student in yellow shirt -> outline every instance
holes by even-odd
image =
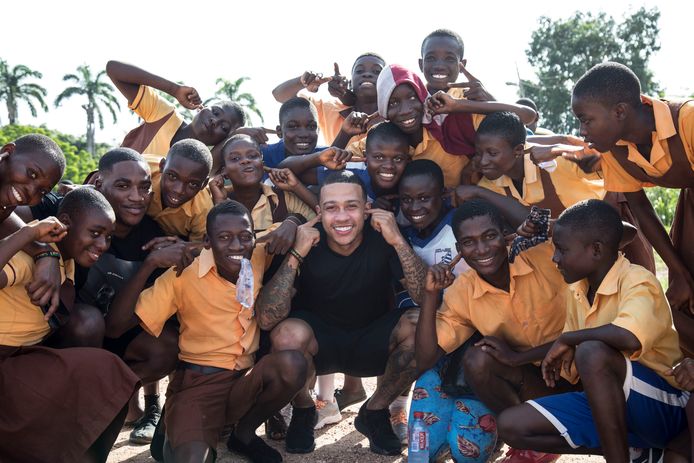
[[[0,394],[3,404],[0,408],[0,454],[5,461],[104,462],[124,422],[128,402],[139,380],[123,362],[114,355],[100,348],[86,347],[70,335],[99,328],[93,325],[78,327],[80,320],[79,308],[74,302],[74,264],[90,267],[107,248],[115,220],[114,212],[104,197],[94,189],[82,188],[67,194],[59,211],[60,221],[54,217],[32,222],[2,241],[0,247],[0,356]],[[57,276],[61,282],[60,319],[53,315],[47,321],[41,308],[34,305],[25,288],[36,266],[33,258],[20,250],[28,243],[36,240],[44,242],[58,242],[47,257],[60,263],[60,270]],[[57,337],[66,348],[59,349],[48,347]],[[83,335],[103,337],[103,316],[101,320],[100,332]]]
[[[269,328],[267,320],[277,307],[266,305],[263,293],[275,291],[274,278],[261,290],[266,254],[263,246],[257,247],[251,214],[243,205],[235,201],[225,201],[212,208],[207,217],[207,232],[204,251],[187,268],[170,269],[156,280],[154,286],[144,291],[144,282],[154,269],[170,263],[148,257],[138,274],[115,300],[107,317],[107,326],[110,333],[119,334],[138,324],[154,336],[159,335],[167,319],[176,313],[181,326],[179,340],[179,363],[167,393],[165,420],[168,444],[164,449],[166,461],[214,461],[219,433],[226,424],[237,424],[227,443],[229,448],[247,456],[253,461],[282,462],[280,454],[255,434],[255,430],[265,419],[288,403],[306,381],[307,361],[299,351],[272,352],[254,364],[254,354],[258,348],[259,328]],[[300,228],[294,245],[297,253],[306,253],[316,241],[317,230],[313,230],[315,219]],[[284,273],[296,271],[299,262],[293,254],[286,259],[280,279]]]
[[[212,208],[212,202],[210,194],[206,187],[212,166],[212,157],[208,148],[201,142],[194,139],[186,139],[175,143],[169,150],[166,158],[148,155],[144,156],[150,166],[152,186],[152,198],[146,213],[154,219],[166,234],[181,237],[186,240],[199,241],[204,237],[207,212]]]
[[[536,350],[537,359],[543,357],[542,373],[547,386],[554,387],[563,376],[575,383],[580,377],[583,392],[573,392],[538,398],[504,411],[498,419],[500,437],[511,446],[558,453],[594,453],[598,448],[608,462],[630,461],[630,454],[643,453],[643,449],[663,449],[670,440],[686,427],[685,407],[689,394],[677,388],[676,380],[667,372],[682,359],[677,333],[674,328],[670,308],[658,281],[652,273],[632,264],[617,252],[623,229],[619,215],[609,204],[596,200],[587,200],[572,206],[559,217],[554,227],[552,240],[555,248],[553,259],[570,289],[566,294],[567,315],[563,332],[554,343]],[[533,228],[525,223],[524,230],[529,232]]]

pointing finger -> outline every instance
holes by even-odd
[[[276,130],[263,127],[262,126],[262,130],[267,134],[277,134],[277,132]]]
[[[449,88],[470,88],[476,85],[476,83],[470,82],[451,82],[453,83],[448,83],[447,86]]]
[[[303,225],[306,225],[308,227],[312,227],[316,225],[320,220],[321,218],[321,214],[317,214],[314,218],[308,221]]]
[[[373,119],[379,116],[379,115],[378,111],[377,111],[373,113],[368,115],[365,120],[365,122],[368,122]]]
[[[479,83],[480,81],[480,79],[479,79],[474,76],[468,71],[464,65],[462,67],[461,65],[461,70],[468,80],[473,83]]]
[[[462,258],[462,253],[459,252],[455,257],[448,265],[449,269],[453,269],[459,262]]]
[[[335,76],[339,76],[340,74],[339,66],[337,62],[335,62],[334,65],[334,74]]]

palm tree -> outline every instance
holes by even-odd
[[[238,103],[246,111],[250,111],[256,114],[260,119],[262,124],[264,120],[261,112],[257,106],[256,100],[251,94],[246,92],[240,93],[240,86],[246,81],[251,79],[248,77],[241,77],[232,82],[223,78],[216,79],[216,84],[220,85],[219,89],[214,93],[218,97],[224,98]],[[203,103],[206,104],[213,99],[208,99]]]
[[[10,68],[6,61],[0,59],[0,100],[5,100],[7,108],[9,124],[16,124],[18,115],[18,102],[24,100],[28,106],[33,117],[37,117],[37,109],[34,103],[35,100],[44,111],[49,111],[44,99],[47,94],[46,89],[36,83],[22,82],[24,80],[30,78],[43,78],[41,73],[21,64]]]
[[[87,103],[82,105],[87,115],[87,149],[93,156],[95,153],[95,116],[98,118],[99,128],[103,130],[104,126],[103,115],[101,105],[105,106],[112,115],[114,125],[117,121],[117,117],[114,105],[120,110],[120,106],[116,98],[113,94],[114,90],[113,86],[106,82],[101,81],[102,77],[106,75],[106,71],[102,70],[94,76],[88,65],[82,65],[77,68],[78,74],[66,74],[63,78],[64,81],[73,81],[76,85],[65,88],[58,96],[55,101],[55,106],[59,107],[63,100],[76,95],[82,95],[87,97]]]

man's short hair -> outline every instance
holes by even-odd
[[[99,160],[99,171],[103,172],[106,171],[110,171],[114,165],[121,162],[130,161],[146,163],[145,158],[135,150],[127,147],[117,147],[119,148],[114,148],[106,152]]]
[[[56,142],[49,137],[39,134],[29,134],[20,137],[14,140],[15,148],[15,152],[19,154],[27,153],[33,156],[41,156],[47,158],[59,168],[61,177],[66,167],[66,160],[63,152]]]
[[[170,158],[176,156],[180,156],[204,166],[209,176],[209,173],[212,167],[212,156],[208,147],[203,143],[195,139],[185,139],[179,141],[172,145],[168,153],[167,158]]]
[[[571,236],[580,236],[587,244],[596,241],[602,242],[616,252],[623,236],[624,229],[621,217],[614,207],[603,201],[595,199],[591,199],[578,202],[561,213],[556,222],[555,226],[567,227],[572,231]]]
[[[298,97],[292,97],[281,105],[279,112],[279,120],[280,124],[282,124],[288,112],[296,108],[302,108],[306,109],[310,111],[316,121],[318,120],[317,111],[313,103],[308,100],[304,98]]]
[[[640,106],[641,85],[637,76],[631,69],[621,63],[613,62],[607,62],[596,65],[589,70],[575,83],[572,94],[574,98],[586,98],[597,102],[607,107],[611,107],[619,103],[625,103],[635,108]]]
[[[521,98],[516,101],[516,104],[524,106],[529,107],[538,112],[538,108],[536,104],[532,99],[525,97]]]
[[[356,66],[357,62],[358,61],[362,58],[367,57],[372,57],[377,59],[381,61],[385,67],[386,62],[382,56],[374,52],[365,52],[356,57],[353,63],[352,70],[353,71]]]
[[[409,146],[409,138],[399,127],[392,122],[386,121],[387,122],[382,122],[375,125],[369,129],[366,137],[365,146],[367,152],[369,151],[372,143],[376,140],[383,140],[403,143]]]
[[[457,44],[457,51],[460,59],[462,60],[464,55],[464,43],[460,35],[452,30],[448,29],[440,28],[442,29],[437,29],[432,32],[425,37],[421,44],[420,53],[423,58],[424,54],[424,49],[426,41],[431,38],[436,37],[441,37],[450,38],[454,40]]]
[[[336,171],[329,174],[328,175],[320,187],[321,192],[324,187],[331,184],[336,184],[340,183],[349,184],[353,184],[357,185],[361,188],[362,194],[364,201],[367,199],[366,188],[363,182],[357,175],[352,172],[348,170],[343,170],[339,171]]]
[[[438,190],[444,188],[444,176],[441,167],[433,161],[428,159],[418,159],[408,163],[405,167],[401,178],[401,182],[407,178],[418,176],[428,176],[436,186]]]
[[[115,218],[115,214],[112,207],[106,198],[101,193],[91,186],[80,186],[69,192],[65,195],[61,202],[57,212],[58,216],[62,214],[67,214],[70,218],[74,220],[82,214],[91,212],[95,210],[103,211],[110,216]]]
[[[504,232],[504,220],[500,212],[494,205],[487,201],[479,199],[472,199],[465,202],[454,211],[452,217],[452,228],[457,241],[459,239],[460,227],[464,221],[477,217],[489,217],[493,224],[498,227],[500,231]]]
[[[476,136],[487,135],[494,135],[502,137],[512,147],[525,143],[527,134],[526,129],[519,117],[514,113],[506,111],[492,113],[486,116],[479,125]]]
[[[210,209],[207,216],[206,229],[208,236],[211,235],[212,228],[218,217],[222,215],[232,215],[242,217],[247,217],[253,230],[254,227],[252,217],[248,209],[238,201],[227,199],[217,204]]]

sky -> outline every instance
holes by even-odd
[[[565,18],[575,13],[578,4],[562,1],[498,1],[468,2],[440,0],[429,11],[415,1],[321,2],[265,1],[240,2],[236,1],[121,0],[113,2],[39,0],[30,3],[5,1],[2,12],[3,20],[0,56],[11,65],[24,64],[44,74],[40,82],[48,91],[49,112],[32,119],[26,104],[19,104],[19,123],[43,125],[75,135],[86,133],[86,116],[81,106],[84,102],[75,97],[54,108],[53,101],[66,85],[62,80],[63,75],[76,72],[77,65],[88,64],[95,70],[102,70],[109,59],[126,61],[174,81],[181,81],[196,88],[204,99],[214,95],[216,78],[233,80],[243,75],[251,78],[241,88],[254,95],[265,118],[265,127],[276,127],[278,106],[270,92],[278,84],[307,70],[332,74],[334,61],[346,74],[356,56],[366,51],[376,51],[388,61],[416,69],[421,40],[435,28],[451,28],[464,38],[467,67],[498,100],[516,101],[518,88],[507,83],[535,77],[524,53],[539,17]],[[630,2],[619,0],[582,0],[579,5],[582,12],[605,12],[618,20],[641,7],[659,6],[661,50],[651,59],[651,69],[669,96],[682,96],[694,93],[694,62],[691,58],[690,22],[694,15],[694,2],[656,1]],[[122,110],[115,125],[108,115],[105,130],[97,130],[96,141],[117,145],[128,131],[137,125],[135,117],[127,111],[125,99],[118,95]],[[8,122],[4,104],[0,103],[0,125]]]

